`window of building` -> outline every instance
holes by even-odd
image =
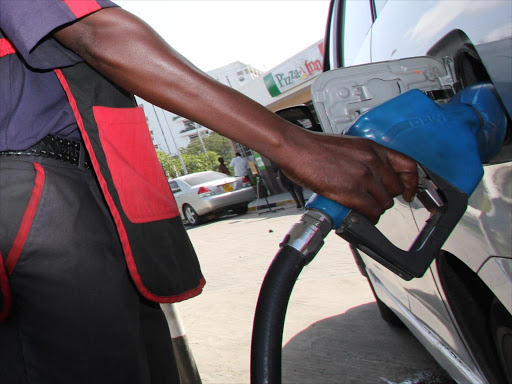
[[[253,151],[249,148],[239,143],[235,142],[233,142],[235,149],[235,151],[240,153],[242,157],[249,157],[254,155]]]
[[[189,131],[196,130],[197,128],[195,123],[189,120],[185,120],[183,121],[184,129],[180,130],[179,133],[184,133]]]

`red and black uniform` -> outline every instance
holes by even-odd
[[[177,378],[168,329],[158,303],[179,301],[199,294],[204,283],[196,256],[181,222],[177,208],[153,147],[142,109],[136,106],[133,96],[101,76],[78,57],[50,37],[52,31],[91,13],[115,5],[109,1],[95,0],[0,0],[0,101],[3,106],[0,110],[0,252],[0,374],[2,383],[173,383]]]

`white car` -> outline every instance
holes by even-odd
[[[248,210],[248,204],[256,199],[256,194],[247,177],[236,177],[228,176],[222,173],[213,171],[206,171],[186,175],[170,180],[169,183],[177,203],[182,219],[192,225],[197,225],[207,216],[225,213],[229,211],[238,214],[245,214]]]
[[[406,281],[354,247],[354,255],[362,273],[367,277],[384,319],[393,324],[405,324],[424,346],[458,383],[512,383],[512,146],[510,117],[512,113],[512,1],[442,0],[437,1],[401,0],[332,0],[327,29],[324,70],[423,56],[431,57],[442,63],[455,81],[453,89],[455,93],[468,86],[480,82],[492,83],[508,116],[508,131],[499,153],[484,165],[484,177],[470,198],[466,212],[423,277]],[[382,217],[378,227],[392,242],[405,250],[411,245],[429,214],[417,200],[410,204],[396,198],[395,206]]]

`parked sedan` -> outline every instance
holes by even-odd
[[[171,188],[179,208],[182,219],[187,221],[191,225],[196,225],[200,223],[205,216],[224,213],[230,211],[237,214],[242,214],[248,212],[248,204],[256,198],[255,193],[247,177],[233,177],[214,171],[206,171],[186,175],[173,179],[169,181]]]

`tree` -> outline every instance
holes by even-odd
[[[165,173],[168,178],[174,178],[184,174],[179,160],[176,155],[174,157],[162,151],[157,150],[157,156],[163,168]]]
[[[191,154],[183,154],[182,157],[184,161],[187,168],[188,173],[193,173],[197,172],[206,171],[216,170],[217,166],[216,167],[217,162],[218,154],[211,151],[207,151],[207,153],[197,154],[199,155]]]
[[[216,153],[219,155],[216,157],[223,157],[228,165],[233,157],[233,153],[231,145],[230,140],[223,136],[213,132],[208,135],[202,135],[201,137],[205,146],[207,151],[211,151]],[[196,138],[191,141],[187,147],[181,150],[181,154],[196,154],[194,155],[204,154],[203,148],[199,138]]]
[[[188,173],[192,173],[206,171],[217,170],[217,166],[218,162],[217,159],[219,155],[212,151],[207,151],[207,153],[193,154],[183,154],[182,158],[185,164]],[[174,178],[184,174],[181,164],[177,156],[171,156],[161,151],[157,151],[157,156],[168,178]]]
[[[217,170],[218,161],[218,157],[223,157],[228,165],[233,157],[232,147],[229,139],[216,133],[212,133],[207,136],[202,136],[203,142],[207,150],[205,154],[199,138],[192,140],[187,147],[180,150],[182,158],[185,164],[188,173],[193,173],[202,171]],[[178,156],[172,156],[162,151],[157,150],[157,156],[168,178],[174,178],[183,175],[184,173]]]

